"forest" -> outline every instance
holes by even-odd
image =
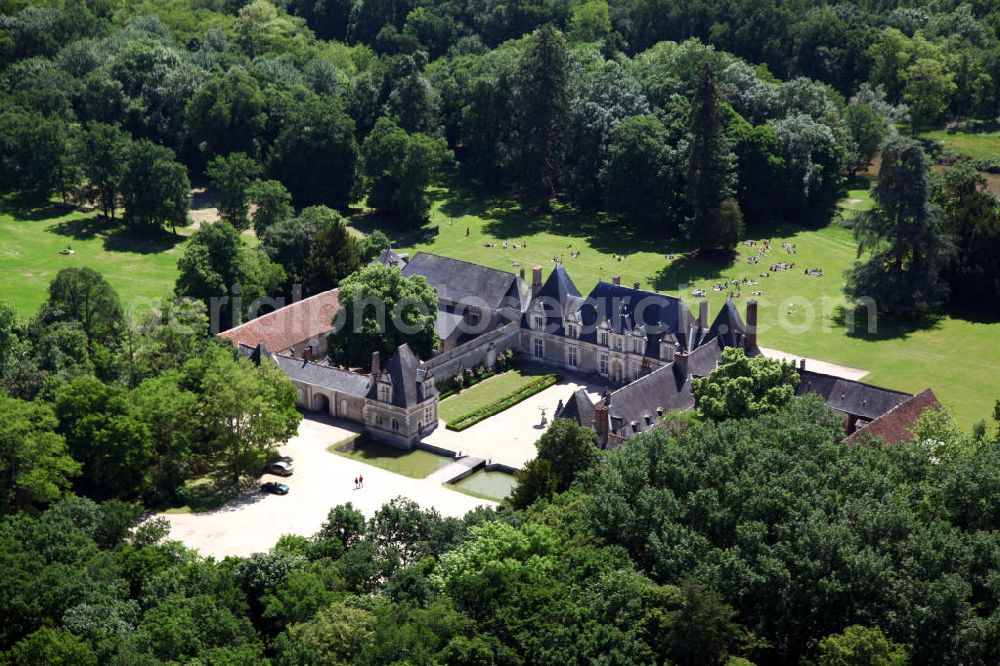
[[[695,249],[724,250],[774,221],[800,226],[827,224],[849,177],[884,161],[882,147],[916,168],[904,177],[922,181],[915,201],[902,202],[887,186],[876,191],[876,210],[858,220],[857,236],[865,255],[851,276],[848,293],[872,295],[891,314],[938,312],[949,304],[990,310],[999,277],[1000,209],[983,176],[1000,168],[996,158],[947,157],[944,169],[929,169],[940,157],[937,143],[906,139],[947,124],[990,129],[1000,98],[1000,12],[988,5],[936,3],[914,8],[862,2],[568,2],[414,3],[393,0],[252,2],[22,2],[7,0],[0,29],[0,189],[21,206],[56,198],[90,205],[142,235],[186,225],[189,183],[208,183],[221,195],[220,216],[239,230],[254,226],[269,261],[281,264],[291,285],[305,267],[276,247],[304,229],[271,228],[307,206],[322,205],[348,216],[364,203],[388,224],[416,227],[428,219],[427,185],[457,173],[466,181],[544,210],[556,205],[607,213],[609,222],[653,236],[686,238]],[[917,242],[883,251],[898,224],[912,225]],[[283,283],[265,263],[258,272],[267,286]],[[327,289],[352,271],[338,268],[325,275]]]
[[[53,271],[43,305],[33,314],[0,305],[0,664],[446,664],[460,665],[581,664],[991,664],[1000,640],[1000,407],[967,432],[942,415],[930,415],[907,444],[844,446],[843,423],[818,400],[782,398],[739,414],[705,403],[613,453],[596,450],[587,431],[560,421],[545,432],[513,495],[499,507],[449,519],[400,498],[369,518],[350,505],[335,507],[314,536],[287,535],[269,552],[214,561],[169,540],[164,521],[146,518],[165,507],[194,506],[241,491],[300,423],[294,386],[269,364],[255,365],[211,334],[240,322],[254,297],[323,292],[348,278],[389,242],[380,230],[358,238],[349,225],[370,215],[389,233],[424,228],[434,185],[482,190],[540,212],[570,207],[650,238],[678,238],[704,253],[723,252],[776,222],[809,228],[828,224],[848,182],[877,172],[872,211],[849,221],[861,252],[846,284],[851,297],[875,296],[885,312],[909,318],[957,306],[995,313],[1000,285],[1000,207],[986,180],[1000,169],[1000,155],[952,156],[926,137],[929,130],[994,131],[1000,100],[1000,8],[993,3],[650,0],[254,0],[0,0],[0,206],[25,220],[53,204],[87,210],[138,238],[162,238],[193,231],[179,252],[174,293],[143,312],[130,309],[104,275],[88,267]],[[220,221],[187,230],[192,185],[218,191]],[[237,284],[243,299],[213,313],[210,303]]]

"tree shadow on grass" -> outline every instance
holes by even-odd
[[[933,330],[939,328],[945,315],[940,313],[932,313],[902,317],[889,315],[882,313],[869,315],[869,310],[863,306],[852,308],[841,305],[834,310],[832,321],[835,326],[844,328],[848,337],[873,342],[892,340],[904,340],[917,332]]]
[[[51,226],[51,232],[79,241],[83,241],[102,238],[104,249],[109,251],[145,254],[154,254],[169,250],[185,240],[184,236],[175,235],[163,229],[134,230],[122,227],[120,220],[112,220],[101,215],[92,216],[67,221]]]
[[[8,214],[18,221],[46,221],[65,216],[77,210],[74,206],[58,202],[33,202],[20,199],[9,199],[0,203],[0,212]]]
[[[728,251],[699,252],[696,256],[686,255],[680,256],[662,268],[652,279],[652,286],[658,291],[683,291],[696,282],[711,279],[727,279],[734,265],[735,253]]]

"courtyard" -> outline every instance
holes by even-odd
[[[332,507],[350,502],[368,518],[386,503],[399,496],[408,497],[426,509],[435,509],[443,515],[458,517],[479,506],[491,506],[495,503],[446,488],[440,480],[412,478],[326,451],[330,445],[349,438],[355,431],[345,422],[314,418],[310,415],[301,422],[297,435],[281,448],[281,454],[294,458],[295,473],[286,479],[266,475],[263,480],[281,480],[291,488],[286,496],[269,495],[253,491],[235,498],[219,509],[202,513],[163,514],[171,526],[170,538],[180,541],[204,555],[219,558],[231,555],[242,556],[269,550],[283,534],[311,535],[318,531]],[[364,488],[355,489],[353,478],[364,476]]]

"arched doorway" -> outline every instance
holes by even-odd
[[[340,404],[339,412],[339,416],[346,418],[349,416],[348,411],[348,404],[345,399],[341,399]]]
[[[325,394],[319,393],[313,394],[313,410],[319,412],[324,412],[329,414],[330,406],[329,398]]]

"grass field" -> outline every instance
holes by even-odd
[[[939,141],[959,154],[964,155],[976,160],[1000,159],[1000,131],[986,132],[974,132],[952,131],[942,129],[926,132],[919,134],[920,138],[929,139]]]
[[[151,238],[144,238],[106,224],[96,214],[75,212],[56,205],[29,211],[0,211],[0,285],[4,286],[0,299],[10,302],[23,317],[31,316],[46,298],[49,283],[61,268],[90,266],[103,274],[118,292],[126,306],[141,309],[151,306],[157,300],[171,293],[177,274],[176,263],[187,238],[165,234]],[[74,250],[72,255],[59,254],[67,248]]]
[[[439,403],[439,419],[449,422],[472,412],[480,408],[491,404],[504,396],[521,388],[539,375],[524,373],[520,370],[511,370],[489,378],[471,387],[464,389],[458,394],[449,397]]]
[[[598,281],[621,275],[623,285],[638,282],[645,288],[683,297],[693,307],[699,299],[690,293],[695,286],[706,291],[713,317],[727,297],[727,291],[713,292],[713,284],[726,279],[749,277],[760,282],[759,286],[745,288],[738,302],[741,312],[752,290],[760,290],[760,345],[868,370],[867,383],[914,392],[930,386],[965,427],[991,415],[995,399],[1000,398],[1000,325],[997,320],[959,314],[905,323],[879,319],[876,332],[868,333],[862,321],[859,332],[851,333],[845,327],[844,273],[855,261],[856,245],[849,230],[835,224],[816,230],[782,226],[750,232],[757,239],[771,238],[772,251],[759,265],[748,265],[745,259],[755,251],[741,245],[735,262],[680,256],[691,248],[679,240],[624,231],[599,215],[558,209],[550,213],[536,214],[504,200],[474,197],[463,191],[440,190],[427,228],[437,227],[437,235],[399,236],[399,250],[411,253],[424,250],[513,272],[539,264],[547,275],[555,264],[553,257],[562,258],[577,287],[585,294]],[[844,208],[861,209],[872,202],[862,186],[845,198]],[[795,269],[771,274],[768,265],[784,261],[795,263]],[[823,268],[824,277],[805,276],[804,268]],[[797,244],[797,254],[785,254],[783,241]],[[504,240],[523,246],[516,250],[501,248]]]

